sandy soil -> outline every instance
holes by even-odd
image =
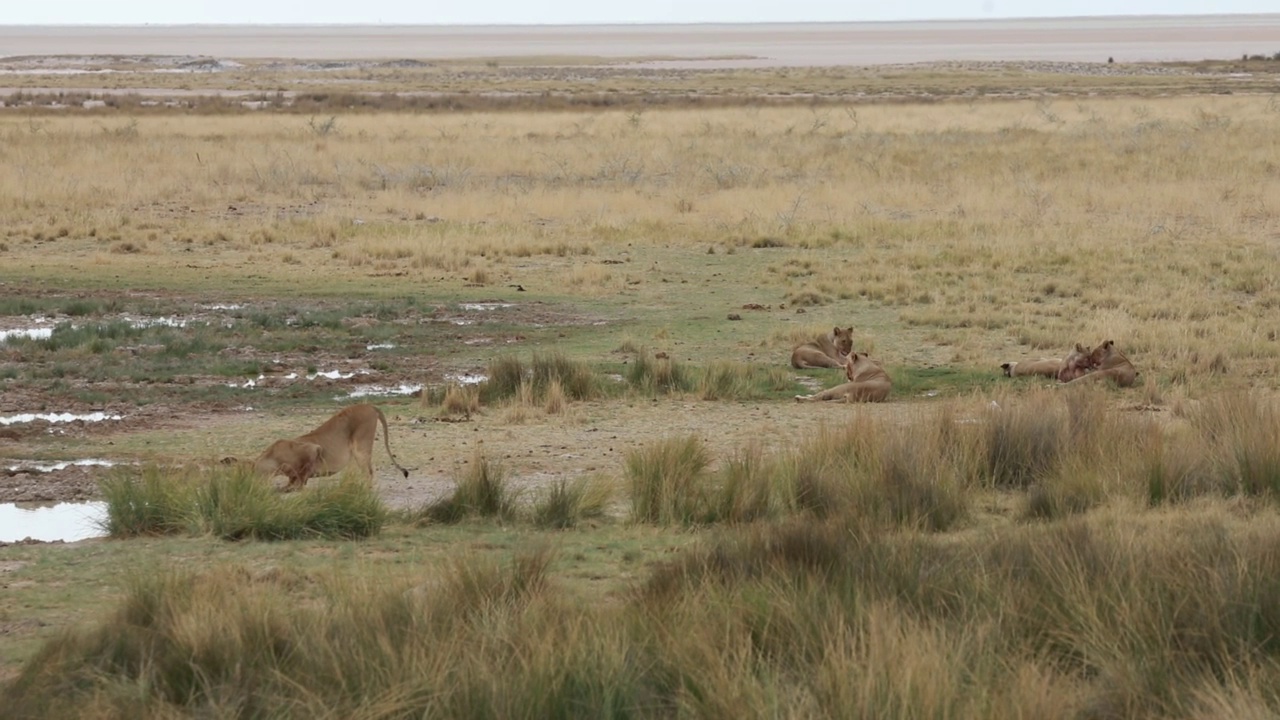
[[[1120,62],[1237,58],[1246,53],[1273,53],[1280,47],[1280,14],[1227,16],[1133,17],[928,22],[573,26],[162,26],[83,27],[0,26],[0,47],[6,55],[201,55],[216,58],[289,58],[312,59],[398,58],[432,59],[502,57],[591,56],[609,58],[669,58],[665,65],[708,67],[828,66],[955,60],[1005,61],[1036,60],[1102,62],[1109,56]]]

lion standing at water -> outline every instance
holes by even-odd
[[[310,477],[339,473],[350,464],[355,464],[370,483],[373,479],[372,449],[379,422],[382,427],[386,450],[396,468],[407,478],[409,470],[398,464],[389,446],[389,433],[385,416],[377,407],[369,404],[360,404],[348,407],[338,412],[313,431],[295,438],[275,441],[251,463],[254,473],[267,479],[282,474],[289,479],[285,491],[303,488]],[[229,462],[238,462],[230,457]]]

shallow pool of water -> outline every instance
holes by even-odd
[[[29,423],[38,420],[42,420],[52,423],[63,423],[75,421],[94,422],[100,422],[108,420],[120,420],[122,416],[115,414],[110,414],[99,411],[85,414],[63,413],[25,413],[7,416],[0,416],[0,425],[8,425],[20,423]]]
[[[472,385],[484,382],[489,379],[487,375],[479,373],[474,374],[470,373],[464,373],[460,374],[449,374],[445,375],[445,379],[464,385]]]
[[[344,396],[336,396],[335,399],[356,398],[374,396],[408,395],[420,392],[424,386],[420,384],[382,385],[374,385],[357,386]]]
[[[24,471],[44,473],[59,471],[71,466],[88,467],[112,467],[116,465],[115,461],[100,459],[79,459],[81,460],[50,462],[26,461],[7,464],[6,469],[10,472]]]
[[[67,502],[61,503],[39,502],[0,503],[0,541],[15,542],[28,538],[49,542],[60,540],[69,542],[105,536],[100,524],[106,518],[106,502]]]
[[[0,330],[0,344],[11,338],[49,339],[52,333],[53,328],[29,328],[27,329],[20,329]]]

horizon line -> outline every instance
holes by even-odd
[[[475,27],[493,28],[514,27],[602,27],[744,25],[876,24],[958,22],[1041,21],[1140,18],[1231,17],[1263,17],[1280,16],[1280,12],[1206,12],[1177,13],[1130,13],[1073,15],[953,17],[886,19],[800,20],[705,20],[683,21],[597,21],[575,22],[518,22],[502,23],[480,22],[347,22],[343,21],[295,22],[257,22],[235,21],[201,22],[112,22],[54,23],[36,22],[0,23],[2,28],[156,28],[223,27],[298,27],[302,28],[333,27]]]

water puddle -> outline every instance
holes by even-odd
[[[307,380],[313,380],[318,377],[322,377],[333,380],[343,379],[343,380],[352,378],[359,374],[369,374],[368,370],[362,370],[358,372],[343,372],[339,370],[333,370],[329,371],[323,371],[307,375]]]
[[[181,328],[186,327],[188,323],[188,319],[175,316],[163,316],[139,318],[132,318],[126,315],[122,318],[133,327],[137,328],[160,327],[168,327]]]
[[[76,421],[91,422],[100,422],[108,420],[120,420],[123,416],[116,414],[109,414],[99,411],[85,414],[63,413],[28,413],[6,416],[0,416],[0,426],[33,422],[37,420],[42,420],[52,423],[64,423]]]
[[[491,310],[515,307],[515,303],[491,302],[480,302],[476,303],[463,303],[458,306],[462,309],[473,311],[491,311]]]
[[[392,349],[397,346],[393,343],[375,343],[366,345],[366,350],[388,349]]]
[[[424,386],[420,384],[402,384],[397,386],[379,385],[374,384],[355,387],[346,396],[335,396],[335,400],[375,396],[411,395],[420,392]]]
[[[450,374],[445,376],[446,380],[456,382],[462,385],[475,385],[486,381],[489,379],[487,375],[479,373],[474,374],[466,373],[461,374]]]
[[[53,328],[30,328],[28,329],[20,329],[0,330],[0,343],[3,343],[12,338],[47,339],[51,336]]]
[[[5,468],[8,473],[15,474],[20,472],[27,473],[45,473],[61,471],[69,467],[112,467],[116,465],[115,461],[100,459],[83,459],[70,461],[46,462],[31,461],[8,465]]]
[[[106,536],[101,524],[106,518],[106,502],[67,502],[66,503],[36,502],[0,503],[0,542],[18,542],[28,538],[46,542],[61,541],[70,542]]]

